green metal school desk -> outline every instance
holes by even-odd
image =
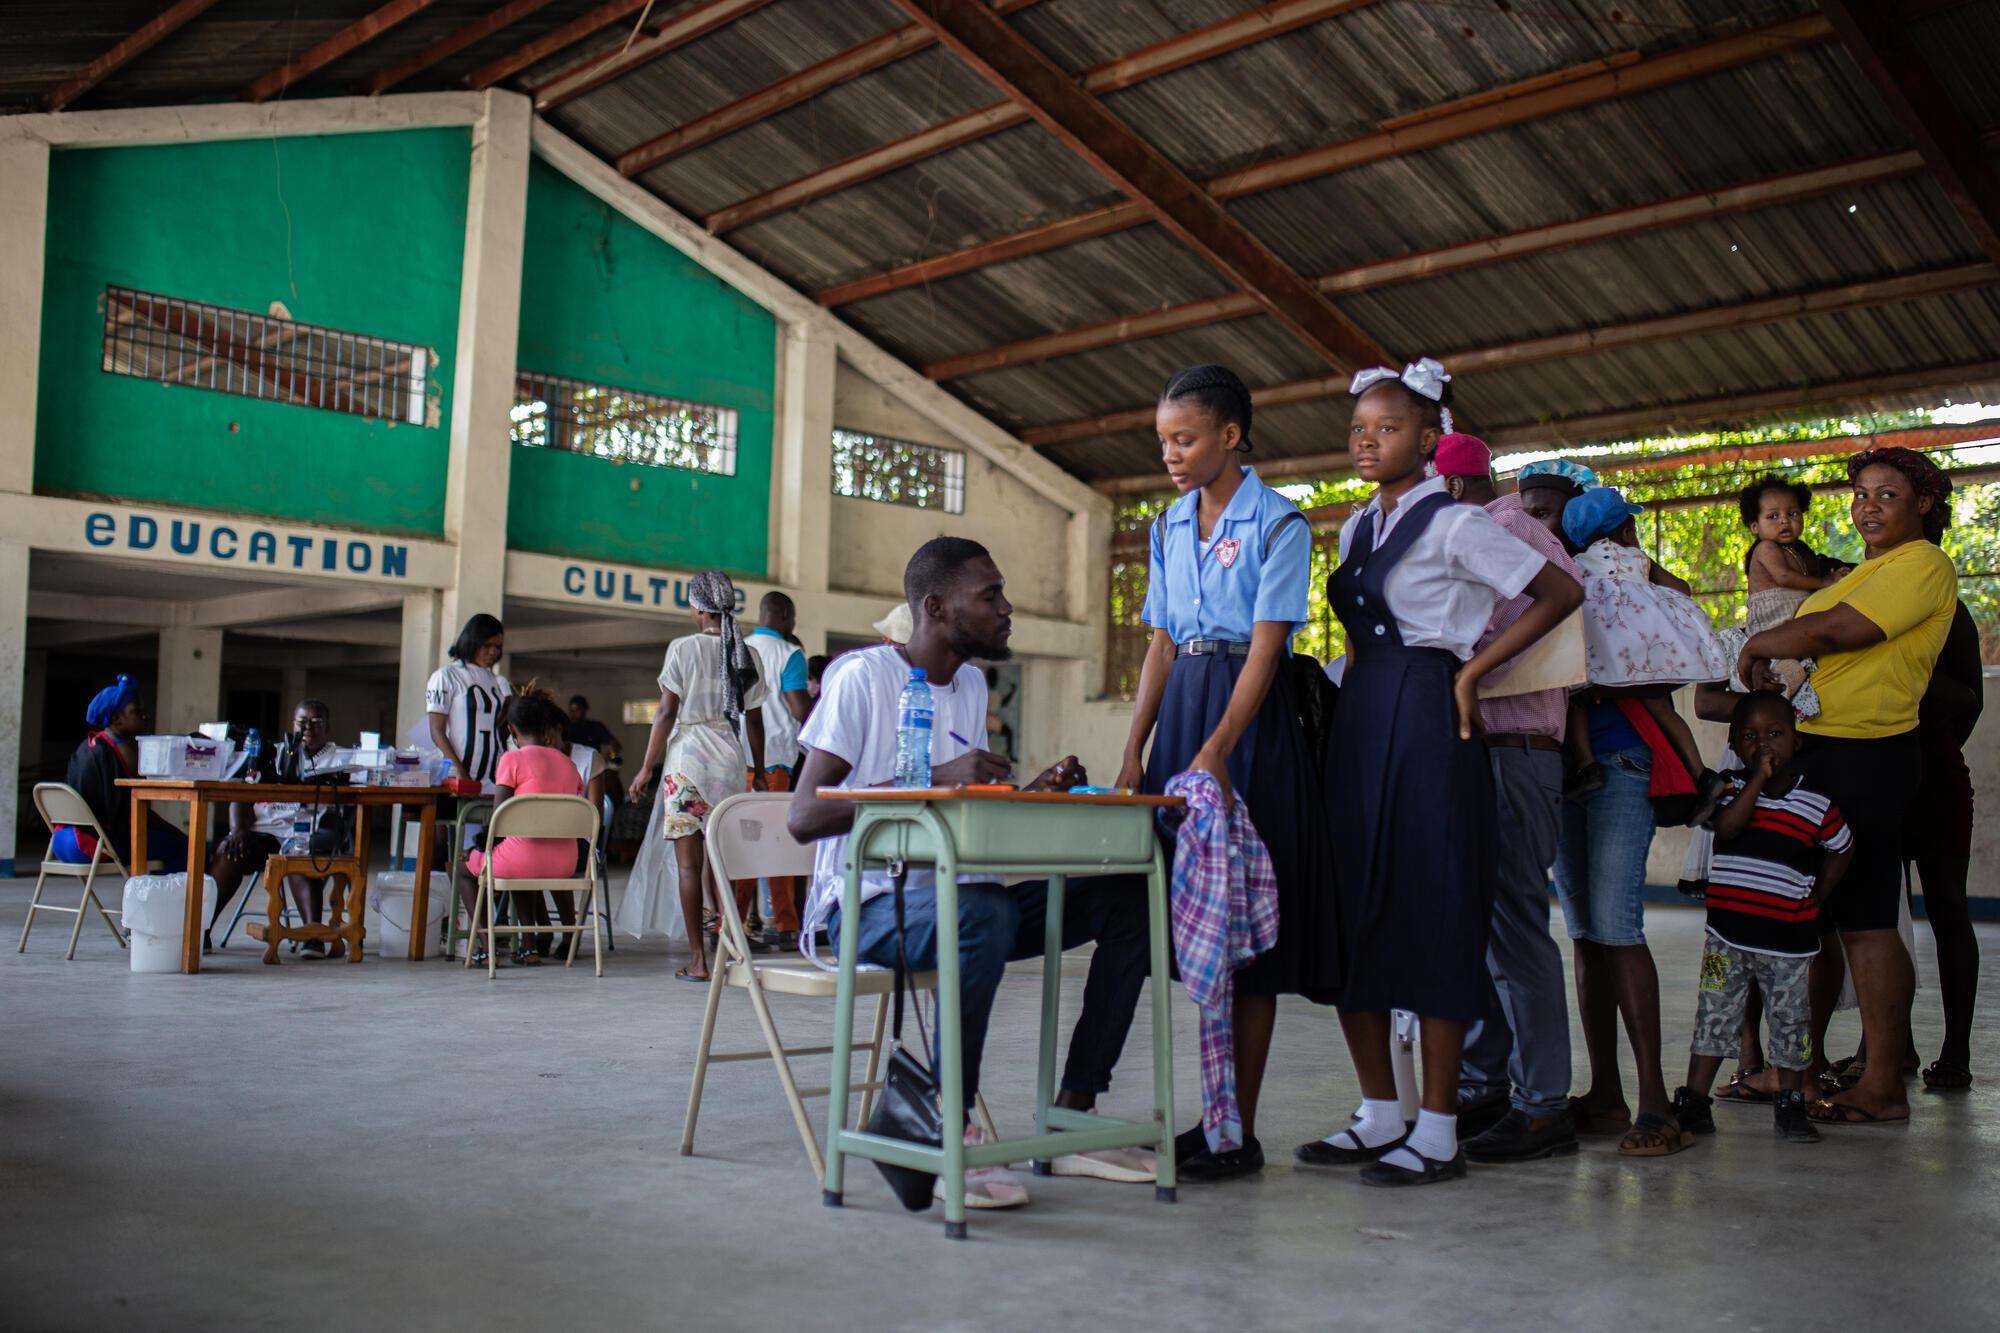
[[[853,1155],[939,1174],[946,1184],[946,1236],[965,1238],[964,1168],[1124,1146],[1155,1147],[1158,1157],[1157,1200],[1175,1201],[1172,1048],[1168,960],[1167,869],[1153,825],[1157,807],[1181,805],[1180,798],[941,788],[905,789],[821,789],[820,797],[860,803],[849,844],[840,920],[839,967],[823,1200],[831,1207],[842,1204],[845,1158]],[[932,864],[936,870],[939,1069],[945,1142],[939,1149],[847,1129],[862,868],[891,868],[898,863]],[[1054,1106],[1064,895],[1068,876],[1120,873],[1147,875],[1151,957],[1154,1099],[1150,1120],[1123,1120]],[[967,1148],[958,1130],[965,1118],[959,1009],[958,880],[1047,876],[1047,916],[1034,1135]]]

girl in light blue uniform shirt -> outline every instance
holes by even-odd
[[[1237,1086],[1245,1139],[1241,1148],[1212,1153],[1199,1124],[1176,1140],[1181,1180],[1223,1180],[1260,1170],[1265,1159],[1255,1133],[1258,1098],[1280,993],[1296,993],[1330,1004],[1339,985],[1341,956],[1318,756],[1311,755],[1286,662],[1292,635],[1306,619],[1311,542],[1310,525],[1298,507],[1266,486],[1240,458],[1250,450],[1251,402],[1237,375],[1217,364],[1183,370],[1168,381],[1159,401],[1156,422],[1166,473],[1181,497],[1152,524],[1144,620],[1155,630],[1141,673],[1134,717],[1117,785],[1160,794],[1171,777],[1189,769],[1204,770],[1242,798],[1272,861],[1279,893],[1278,943],[1234,974],[1233,1022]]]

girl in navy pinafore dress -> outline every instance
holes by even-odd
[[[1466,1026],[1486,1013],[1485,951],[1492,896],[1494,798],[1477,716],[1476,689],[1481,677],[1539,639],[1581,600],[1577,584],[1474,505],[1456,505],[1428,464],[1439,437],[1449,429],[1449,376],[1428,357],[1399,373],[1385,368],[1358,373],[1350,447],[1358,476],[1379,486],[1374,498],[1344,528],[1328,596],[1346,631],[1349,654],[1327,762],[1328,819],[1339,869],[1346,962],[1340,1017],[1365,1098],[1355,1122],[1299,1150],[1301,1160],[1321,1165],[1365,1163],[1364,1183],[1388,1185],[1431,1183],[1464,1175],[1455,1126],[1460,1057]],[[1424,1103],[1415,1129],[1405,1133],[1390,1063],[1391,1010],[1420,1015]],[[1536,600],[1517,621],[1485,648],[1473,652],[1497,600],[1525,592]]]
[[[1266,486],[1239,458],[1249,447],[1251,400],[1240,380],[1223,366],[1199,366],[1175,375],[1161,395],[1156,423],[1166,470],[1182,496],[1152,525],[1145,621],[1154,627],[1118,785],[1158,794],[1178,772],[1200,768],[1243,797],[1251,820],[1270,855],[1279,893],[1277,943],[1234,974],[1233,1017],[1237,1087],[1244,1137],[1241,1147],[1213,1152],[1199,1124],[1176,1140],[1182,1180],[1221,1180],[1261,1170],[1264,1155],[1254,1133],[1258,1095],[1281,992],[1332,1002],[1340,977],[1339,923],[1317,756],[1311,753],[1285,662],[1293,633],[1306,618],[1311,540],[1309,525],[1299,508]]]

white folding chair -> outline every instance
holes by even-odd
[[[75,916],[65,960],[73,960],[83,920],[89,908],[96,907],[122,948],[127,946],[126,934],[94,892],[94,879],[101,869],[116,875],[120,885],[129,874],[89,806],[75,789],[63,783],[38,783],[33,790],[34,802],[53,839],[58,826],[67,825],[93,833],[97,848],[88,864],[63,862],[44,856],[17,951],[24,952],[37,912],[56,912]],[[45,883],[50,875],[82,878],[84,890],[75,908],[41,903]]]
[[[498,806],[487,823],[485,852],[468,940],[465,966],[469,969],[483,919],[490,979],[497,974],[496,936],[551,933],[571,935],[565,967],[574,963],[581,935],[591,933],[595,975],[602,976],[602,952],[589,914],[578,912],[576,924],[519,924],[495,925],[495,898],[502,893],[541,893],[587,889],[590,913],[602,913],[602,888],[595,855],[598,820],[596,811],[584,797],[552,794],[519,794]],[[493,850],[506,837],[545,838],[587,842],[583,875],[546,878],[497,878],[493,870]]]
[[[771,1060],[815,1176],[824,1177],[824,1163],[819,1143],[803,1099],[828,1095],[829,1087],[797,1087],[788,1057],[832,1053],[832,1044],[785,1047],[779,1036],[766,995],[776,993],[834,1001],[839,976],[802,957],[795,960],[753,960],[746,931],[731,888],[732,881],[813,874],[814,850],[792,838],[785,822],[791,794],[748,792],[728,797],[710,811],[705,832],[706,850],[718,889],[721,913],[716,955],[710,961],[710,981],[680,1149],[682,1155],[691,1155],[708,1064],[712,1061]],[[894,975],[889,969],[862,968],[856,974],[856,993],[879,996],[864,1079],[850,1085],[862,1093],[857,1124],[866,1124],[880,1080],[880,1062]],[[746,990],[766,1040],[765,1050],[711,1052],[714,1030],[721,997],[727,988]],[[989,1134],[998,1138],[982,1096],[973,1111]],[[935,972],[911,974],[912,989],[935,989]]]

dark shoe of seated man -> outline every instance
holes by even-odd
[[[1465,1143],[1464,1152],[1470,1161],[1488,1164],[1500,1164],[1538,1160],[1577,1153],[1579,1145],[1573,1120],[1567,1111],[1548,1117],[1532,1117],[1517,1108],[1509,1107],[1505,1114],[1488,1129]]]

